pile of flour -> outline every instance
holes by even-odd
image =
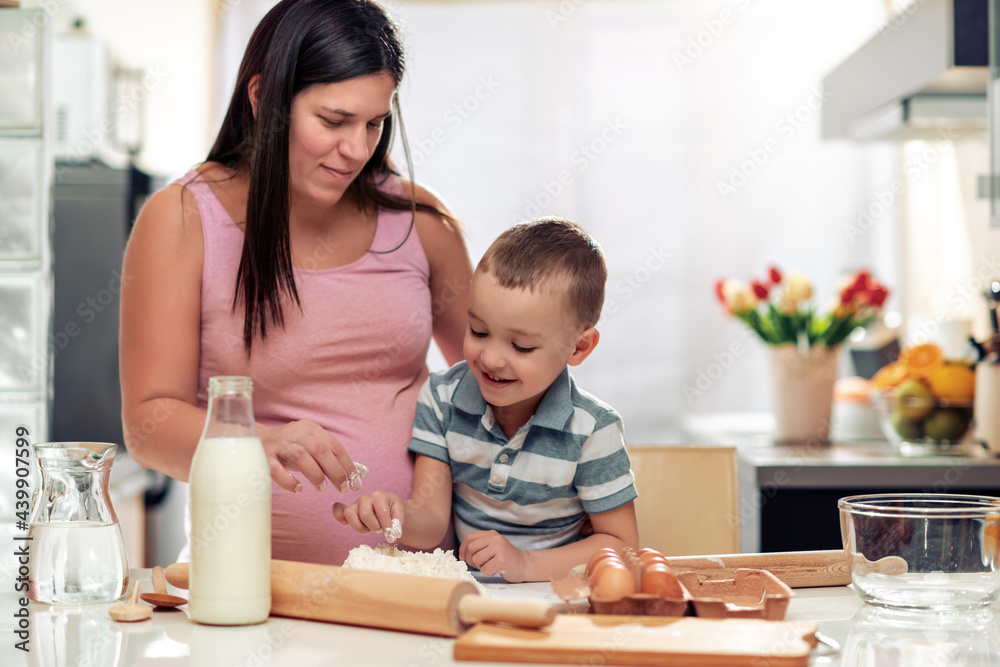
[[[457,560],[451,551],[436,549],[432,552],[409,552],[387,544],[382,544],[373,548],[367,545],[362,545],[352,549],[342,567],[364,570],[387,572],[469,581],[475,584],[481,595],[490,596],[486,589],[473,577],[464,561]]]

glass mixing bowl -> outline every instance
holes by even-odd
[[[952,494],[899,493],[850,496],[839,500],[842,537],[855,590],[865,602],[892,608],[944,611],[976,608],[992,603],[1000,593],[1000,498]]]

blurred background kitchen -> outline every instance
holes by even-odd
[[[767,265],[805,272],[815,284],[817,306],[834,297],[837,278],[865,267],[891,289],[884,322],[900,342],[934,340],[957,356],[970,333],[982,339],[989,327],[982,291],[1000,272],[1000,235],[991,228],[986,1],[607,0],[426,2],[386,0],[405,37],[408,67],[400,94],[416,180],[436,191],[463,222],[474,262],[501,229],[532,216],[558,213],[582,224],[604,245],[610,272],[600,348],[575,373],[582,385],[622,412],[629,442],[649,445],[726,440],[726,429],[766,428],[770,401],[766,347],[723,311],[712,293],[716,279],[762,277]],[[26,0],[20,7],[41,9],[38,22],[0,22],[0,38],[11,46],[26,38],[44,59],[48,82],[37,81],[43,130],[0,132],[0,249],[0,443],[10,443],[18,423],[30,426],[33,439],[122,441],[116,341],[121,257],[130,224],[145,196],[203,160],[217,131],[249,33],[274,2],[267,0]],[[181,544],[184,489],[119,457],[115,503],[141,565],[172,562]],[[0,116],[29,113],[17,67],[0,63]],[[877,437],[869,423],[835,404],[835,437]],[[9,454],[0,465],[0,524],[13,517],[13,465]],[[932,43],[968,45],[965,64],[934,58]],[[39,223],[50,204],[54,213],[51,243]],[[844,354],[840,376],[856,373]],[[394,158],[406,165],[398,137]],[[432,349],[431,369],[444,366]]]

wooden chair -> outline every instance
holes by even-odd
[[[736,553],[740,552],[736,448],[731,446],[628,445],[628,449],[639,497],[636,502],[640,547],[651,547],[668,556],[676,556]]]

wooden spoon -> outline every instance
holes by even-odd
[[[149,593],[140,595],[142,600],[159,608],[175,608],[188,603],[188,600],[178,596],[171,595],[167,593],[164,571],[161,566],[155,566],[153,570],[153,579],[154,593]]]
[[[109,608],[109,615],[115,620],[121,622],[135,622],[151,619],[153,608],[139,603],[139,584],[136,580],[132,585],[128,602],[115,605]]]

